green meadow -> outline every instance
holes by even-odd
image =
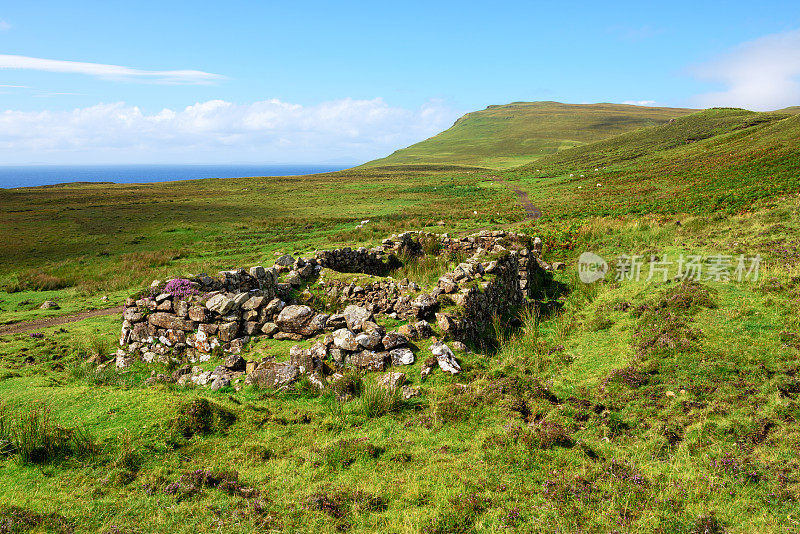
[[[437,370],[423,382],[420,373],[429,342],[419,342],[417,363],[402,370],[423,395],[406,401],[375,387],[375,375],[349,376],[356,394],[347,403],[302,381],[290,390],[181,388],[170,384],[145,385],[152,372],[169,373],[167,365],[137,364],[125,372],[97,371],[87,360],[116,350],[120,315],[97,317],[28,333],[0,336],[0,532],[391,532],[398,533],[581,532],[741,533],[798,532],[800,489],[800,214],[800,117],[788,110],[766,113],[716,109],[701,111],[647,108],[634,118],[594,128],[604,107],[561,117],[545,102],[536,113],[562,130],[547,136],[520,134],[534,149],[510,141],[507,150],[493,146],[507,118],[430,143],[430,158],[413,147],[365,167],[326,175],[121,185],[81,184],[1,191],[0,324],[115,305],[158,278],[274,262],[277,253],[307,254],[324,247],[374,245],[392,233],[420,229],[457,234],[504,227],[543,238],[545,260],[565,262],[567,269],[554,273],[546,298],[520,310],[517,318],[487,318],[492,334],[482,343],[456,355],[465,371],[452,377]],[[679,280],[674,262],[667,277],[614,278],[616,260],[623,256],[661,259],[718,255],[760,257],[758,278]],[[589,285],[578,280],[577,259],[586,250],[601,255],[613,268],[604,280]],[[287,357],[291,343],[260,339],[245,348],[244,358]],[[491,177],[501,177],[525,191],[544,216],[527,221],[514,193]],[[43,300],[58,300],[61,310],[39,310]],[[410,262],[399,272],[427,274]],[[436,154],[467,153],[454,162]],[[478,111],[459,122],[488,119]]]

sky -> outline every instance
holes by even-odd
[[[466,112],[515,101],[552,100],[571,103],[608,102],[677,107],[737,106],[760,111],[800,104],[800,1],[631,3],[627,2],[445,1],[365,2],[339,1],[115,2],[88,0],[64,2],[27,0],[0,3],[0,165],[173,163],[220,164],[249,163],[267,164],[358,163],[385,155],[444,130]]]

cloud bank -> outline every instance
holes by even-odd
[[[722,85],[724,90],[697,95],[692,102],[700,107],[725,106],[741,107],[753,110],[772,110],[800,104],[800,29],[767,36],[742,44],[728,54],[713,61],[691,69],[691,73],[699,79]]]
[[[209,84],[225,78],[221,75],[193,70],[180,70],[162,71],[142,70],[116,65],[47,59],[24,56],[0,54],[0,69],[32,70],[59,73],[80,74],[104,79],[133,81],[131,80],[149,81],[168,84]]]
[[[157,113],[147,114],[138,107],[120,103],[102,104],[70,111],[0,111],[0,158],[7,164],[50,163],[221,163],[244,162],[269,163],[361,162],[378,157],[431,136],[450,126],[460,113],[437,101],[432,101],[414,110],[389,106],[380,98],[369,100],[344,99],[306,106],[273,99],[241,105],[219,100],[197,103],[180,110],[164,109]]]

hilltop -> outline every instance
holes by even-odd
[[[555,102],[515,102],[505,105],[495,105],[465,115],[457,120],[451,128],[431,138],[395,152],[389,156],[369,162],[364,167],[435,164],[440,165],[469,165],[491,168],[506,168],[516,166],[565,149],[582,145],[641,128],[661,124],[696,111],[692,109],[651,107],[604,103],[594,104],[566,104]]]

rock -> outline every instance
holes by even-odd
[[[278,265],[284,267],[288,267],[294,265],[295,261],[295,260],[292,256],[287,254],[280,257],[276,260],[275,265]]]
[[[189,303],[183,300],[173,300],[173,308],[176,315],[180,317],[187,317],[189,308]]]
[[[421,395],[420,389],[419,388],[406,385],[402,386],[402,396],[405,401],[411,398],[418,397]]]
[[[337,330],[341,328],[347,328],[347,323],[344,314],[332,314],[328,319],[326,324],[326,328],[333,330]]]
[[[285,279],[285,283],[289,284],[294,287],[299,287],[303,283],[303,279],[301,275],[296,271],[292,271],[286,275]]]
[[[225,368],[231,371],[245,371],[247,362],[240,355],[236,354],[229,354],[225,359],[224,364]]]
[[[430,347],[431,352],[436,356],[439,367],[444,371],[453,374],[457,374],[461,372],[461,367],[456,360],[455,357],[449,347],[443,343],[437,342]]]
[[[412,307],[415,309],[417,317],[422,317],[428,315],[438,304],[438,303],[435,297],[429,294],[423,293],[412,301]]]
[[[233,340],[239,332],[240,326],[238,322],[227,322],[219,325],[218,333],[220,340],[227,342]]]
[[[284,340],[293,341],[302,341],[305,337],[301,334],[289,332],[285,332],[279,331],[273,335],[273,339],[281,341],[286,341]]]
[[[383,338],[382,342],[384,349],[389,350],[404,346],[408,344],[408,338],[402,334],[396,331],[387,333]]]
[[[445,277],[441,277],[438,281],[438,287],[441,288],[444,293],[453,293],[458,290],[458,285],[454,281],[449,278]]]
[[[222,315],[226,314],[233,310],[235,306],[234,300],[220,293],[211,297],[205,304],[209,311]]]
[[[306,330],[308,336],[314,335],[322,331],[326,327],[327,321],[330,316],[327,314],[316,314],[308,324]]]
[[[354,334],[350,330],[343,328],[333,332],[333,346],[339,349],[349,351],[357,351],[359,348],[359,344]]]
[[[271,363],[262,364],[250,375],[248,375],[247,382],[263,387],[269,388],[280,389],[287,387],[297,380],[300,375],[299,369],[294,365],[288,362],[269,362]]]
[[[381,337],[377,332],[373,330],[368,333],[361,333],[356,336],[356,341],[360,347],[365,349],[372,350],[376,349],[381,343]]]
[[[137,308],[133,307],[127,308],[123,311],[123,319],[131,323],[135,323],[143,321],[145,317],[143,313]]]
[[[418,334],[413,324],[405,324],[398,327],[397,332],[405,337],[410,340],[417,338]]]
[[[241,308],[244,310],[257,310],[263,306],[266,300],[264,296],[252,296],[246,301],[242,304]]]
[[[204,324],[200,324],[198,327],[198,331],[204,333],[208,335],[215,335],[219,329],[219,325],[212,323],[208,323]]]
[[[266,322],[261,329],[262,333],[268,336],[272,336],[279,331],[279,327],[275,323],[271,322]]]
[[[457,326],[455,320],[447,314],[443,313],[436,313],[436,318],[437,324],[443,333],[451,333],[455,331]]]
[[[426,360],[423,365],[421,371],[421,379],[423,380],[429,376],[430,374],[437,365],[438,361],[435,357],[431,357]]]
[[[380,377],[377,381],[378,384],[390,390],[394,390],[401,386],[405,383],[407,377],[404,373],[396,372],[390,372]]]
[[[165,300],[159,303],[158,302],[156,309],[159,311],[172,312],[173,310],[173,302],[170,300]]]
[[[200,306],[193,306],[188,309],[188,316],[192,321],[196,321],[200,323],[206,323],[209,319],[209,311],[206,307]]]
[[[373,320],[373,314],[365,308],[354,305],[348,305],[343,313],[348,327],[351,331],[357,332],[361,330],[365,322]]]
[[[248,321],[244,323],[244,332],[249,336],[257,335],[260,331],[262,326],[260,323],[253,321]]]
[[[420,320],[414,324],[414,329],[419,337],[424,338],[432,337],[434,333],[429,323],[424,320]]]
[[[391,356],[386,352],[378,352],[365,350],[363,351],[352,354],[345,358],[345,362],[357,369],[368,371],[385,371]]]
[[[283,332],[288,332],[302,334],[306,332],[308,323],[315,317],[314,311],[309,306],[303,305],[292,305],[284,308],[279,314],[275,322]]]
[[[223,387],[230,386],[231,382],[228,376],[218,376],[212,380],[211,389],[213,391],[217,391],[223,388]]]
[[[264,308],[264,312],[269,316],[273,316],[281,312],[285,308],[285,303],[277,298],[273,298]]]
[[[40,309],[46,310],[48,309],[52,309],[56,310],[61,308],[60,307],[55,301],[51,300],[47,300],[43,302],[43,303],[40,307]]]
[[[397,348],[389,351],[390,357],[393,365],[397,366],[400,365],[410,365],[414,363],[415,359],[413,352],[407,348]]]
[[[150,315],[148,319],[149,324],[159,328],[168,329],[188,331],[192,331],[195,329],[195,325],[193,321],[187,320],[165,312],[157,312]]]

